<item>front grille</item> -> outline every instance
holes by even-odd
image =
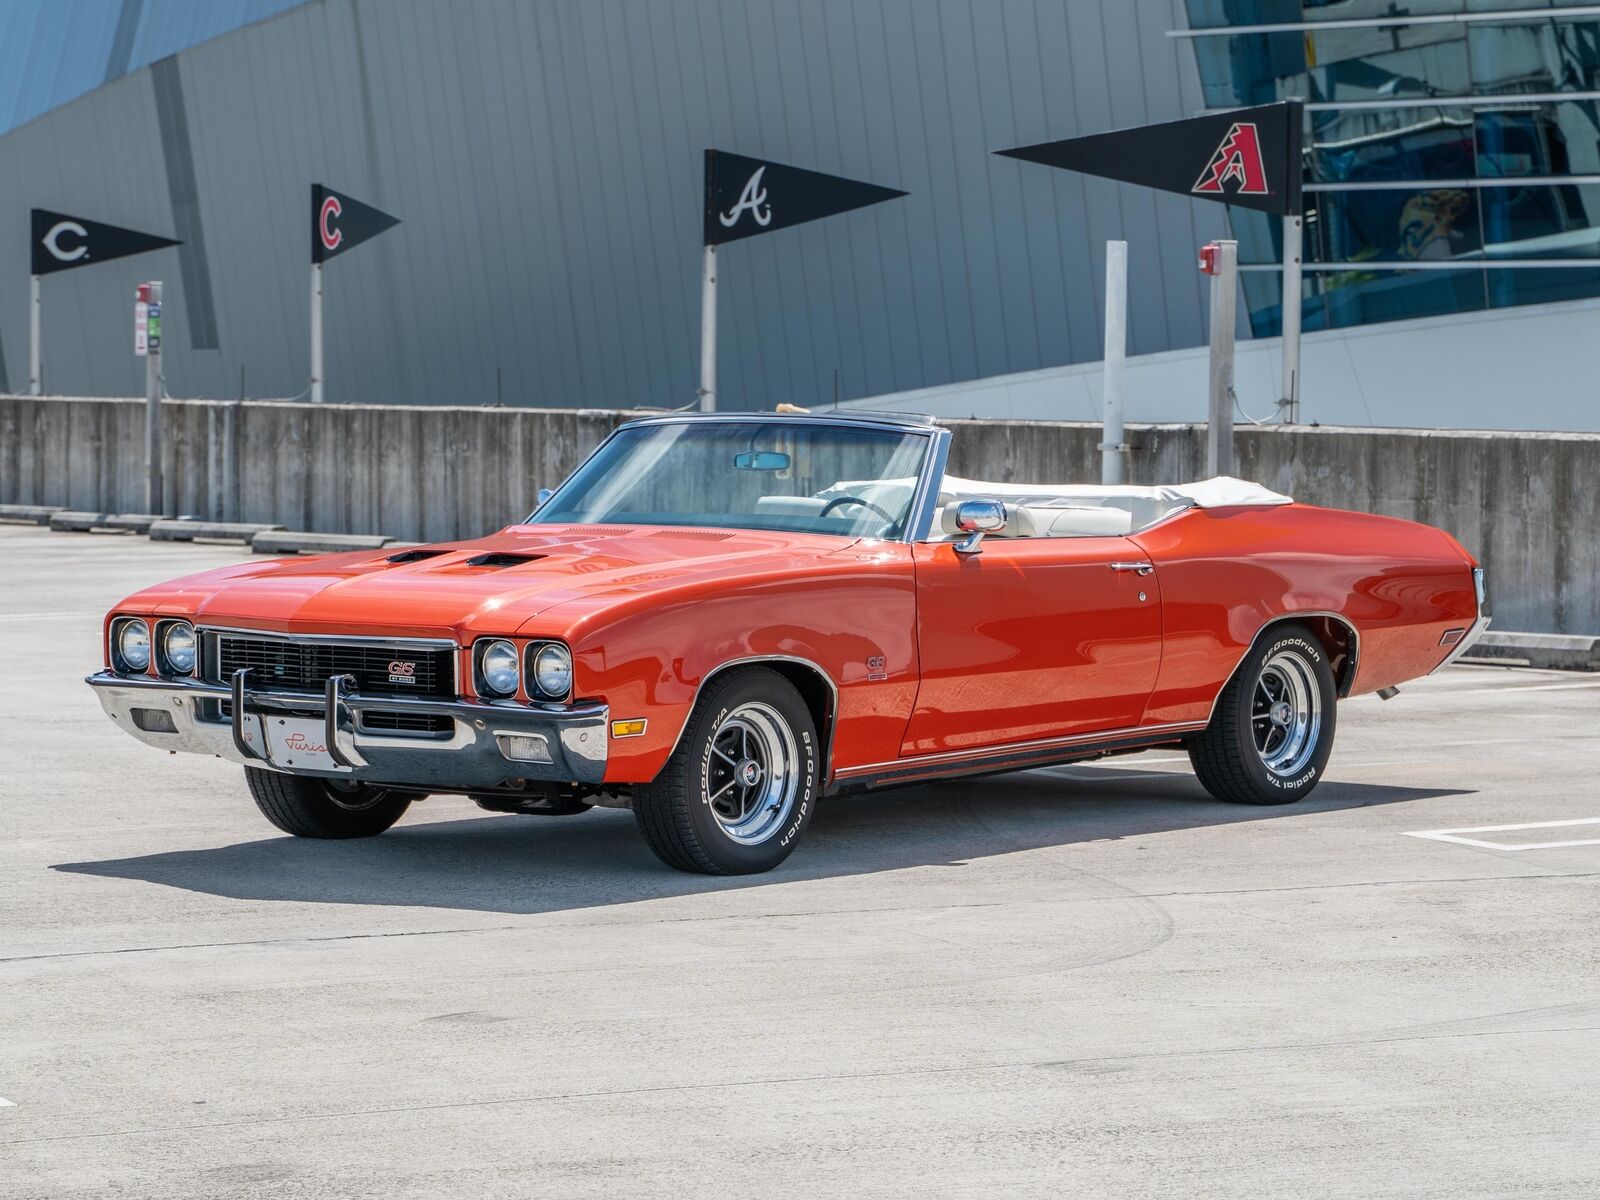
[[[451,733],[455,722],[449,715],[395,711],[367,711],[360,716],[360,724],[363,731],[390,734],[422,734],[441,735]]]
[[[251,669],[251,688],[322,694],[330,677],[345,674],[356,677],[355,692],[368,695],[398,695],[437,698],[454,698],[453,650],[448,647],[426,647],[275,639],[223,633],[216,635],[215,682],[227,683],[239,668]]]

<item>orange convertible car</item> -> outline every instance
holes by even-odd
[[[1401,520],[1312,507],[1226,477],[1186,486],[1104,487],[981,483],[946,474],[951,432],[920,418],[765,415],[659,416],[622,425],[527,519],[480,541],[243,564],[152,587],[118,604],[105,621],[106,669],[88,679],[109,715],[135,738],[159,748],[215,755],[242,764],[251,795],[273,825],[296,836],[335,838],[377,835],[428,793],[464,793],[491,811],[554,815],[629,806],[655,854],[673,867],[716,874],[767,871],[794,850],[823,795],[1182,745],[1213,797],[1250,804],[1291,803],[1314,788],[1331,753],[1338,697],[1382,690],[1434,670],[1463,650],[1484,626],[1482,571],[1447,533]]]

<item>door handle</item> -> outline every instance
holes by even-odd
[[[1149,561],[1118,561],[1109,564],[1111,570],[1117,572],[1134,572],[1141,576],[1151,575],[1155,569]]]

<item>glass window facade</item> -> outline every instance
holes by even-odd
[[[1589,5],[1541,0],[1407,0],[1407,17],[1476,17],[1406,25],[1353,25],[1341,23],[1396,17],[1391,0],[1187,0],[1192,29],[1291,24],[1305,28],[1199,37],[1193,43],[1209,108],[1242,107],[1296,96],[1307,100],[1305,262],[1341,265],[1305,273],[1304,326],[1313,329],[1600,295],[1600,18]],[[1275,218],[1234,208],[1231,218],[1243,263],[1272,264],[1282,259],[1281,227]],[[1266,337],[1280,332],[1281,281],[1275,272],[1250,272],[1243,276],[1253,332]],[[1481,267],[1479,262],[1595,261],[1594,267]],[[1395,262],[1463,263],[1454,269],[1396,269]]]

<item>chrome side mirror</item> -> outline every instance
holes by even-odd
[[[964,540],[955,544],[954,549],[958,554],[971,555],[981,553],[980,543],[986,534],[1003,532],[1007,527],[1010,517],[1004,503],[994,500],[968,500],[960,503],[957,508],[954,522],[958,531],[968,535]]]
[[[552,489],[546,488],[541,488],[537,490],[535,510],[536,512],[545,505],[554,493]]]

